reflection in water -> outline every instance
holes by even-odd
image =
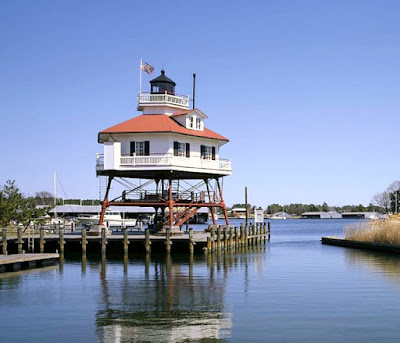
[[[345,254],[346,262],[353,264],[362,265],[366,266],[375,272],[387,277],[393,281],[397,284],[400,284],[400,256],[392,254],[375,252],[369,251],[346,249]]]
[[[232,324],[231,314],[225,307],[224,302],[227,277],[230,270],[249,265],[264,264],[265,255],[248,251],[244,254],[222,253],[208,254],[204,257],[190,255],[181,260],[176,260],[175,256],[167,255],[160,259],[153,259],[148,254],[142,263],[127,263],[124,257],[124,271],[123,275],[110,271],[119,264],[109,264],[106,269],[103,259],[100,274],[102,292],[101,308],[96,315],[96,334],[98,341],[103,343],[128,342],[167,342],[204,341],[223,342],[225,337],[229,337]]]

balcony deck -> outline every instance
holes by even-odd
[[[104,167],[104,154],[96,154],[96,171],[97,175],[109,175],[131,177],[144,177],[143,175],[149,178],[154,177],[162,177],[165,175],[170,176],[173,172],[175,177],[194,179],[201,178],[206,176],[211,177],[229,176],[232,172],[231,167],[231,161],[227,159],[220,159],[212,160],[196,158],[190,158],[175,156],[171,154],[166,154],[143,156],[121,156],[117,162],[111,167]]]
[[[185,110],[189,110],[189,96],[185,96],[173,95],[167,93],[163,94],[157,94],[145,93],[141,92],[138,97],[138,104],[137,108],[140,112],[144,107],[149,106],[164,106],[166,105],[176,107]]]

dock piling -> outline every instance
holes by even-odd
[[[82,228],[81,233],[81,240],[82,250],[82,254],[86,254],[87,246],[87,233],[86,228]]]
[[[128,253],[129,245],[128,234],[128,230],[129,229],[125,228],[123,230],[123,237],[124,235],[123,244],[123,248],[124,254],[127,254]]]
[[[145,231],[145,247],[146,253],[150,253],[150,248],[151,244],[150,237],[150,232],[149,228],[146,228]]]
[[[17,228],[17,240],[18,254],[22,254],[23,252],[22,247],[23,249],[22,232],[22,228]]]
[[[215,249],[215,229],[213,228],[211,228],[210,235],[211,247],[211,251],[214,251]]]
[[[237,227],[235,227],[234,230],[235,246],[235,248],[239,246],[239,231]]]
[[[59,229],[59,244],[60,254],[63,254],[64,252],[64,243],[65,245],[64,236],[64,229],[60,228]]]
[[[4,228],[2,230],[2,253],[5,255],[7,255],[7,230],[8,229]]]
[[[103,227],[101,229],[101,253],[104,254],[106,253],[106,247],[107,243],[106,234],[106,229],[107,228]]]
[[[195,242],[194,244],[193,233],[193,228],[189,228],[189,248],[190,254],[193,254],[194,250],[194,246]]]
[[[171,252],[171,243],[172,245],[171,238],[171,233],[170,228],[167,228],[166,231],[166,243],[165,241],[166,246],[166,250],[168,254]]]
[[[221,250],[221,226],[218,226],[217,231],[217,250]]]
[[[40,228],[39,231],[39,249],[40,253],[44,253],[44,243],[45,245],[44,237],[44,233],[45,233],[43,228]]]

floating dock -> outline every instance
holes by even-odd
[[[17,271],[23,269],[27,269],[39,267],[48,266],[54,264],[58,261],[59,257],[59,253],[29,253],[26,254],[0,255],[0,272],[13,271]]]

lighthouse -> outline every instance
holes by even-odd
[[[177,95],[175,91],[176,83],[167,76],[163,69],[159,76],[150,81],[150,93],[139,92],[137,109],[141,114],[133,118],[100,131],[98,135],[98,143],[103,144],[103,154],[96,154],[96,175],[109,177],[108,178],[100,219],[100,226],[103,222],[105,210],[109,206],[126,206],[153,207],[156,213],[154,227],[154,231],[162,232],[169,228],[173,232],[179,232],[181,226],[197,213],[200,208],[209,207],[214,225],[216,220],[216,209],[222,209],[227,226],[229,224],[222,190],[222,178],[231,174],[231,160],[220,158],[220,148],[230,140],[206,127],[207,115],[197,108],[190,109],[190,100],[188,96]],[[111,183],[123,179],[128,187],[115,199],[108,199]]]

